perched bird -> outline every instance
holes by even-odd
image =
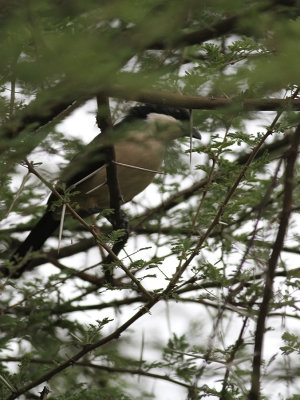
[[[113,127],[113,131],[106,135],[99,134],[80,154],[74,157],[61,173],[56,187],[59,192],[61,187],[74,187],[75,194],[72,198],[72,202],[76,202],[79,207],[78,213],[84,217],[93,214],[110,207],[110,199],[105,168],[107,164],[106,153],[103,149],[107,146],[114,146],[117,174],[122,204],[126,203],[146,188],[152,181],[163,161],[166,147],[171,140],[184,136],[191,136],[200,139],[202,135],[194,128],[190,128],[190,114],[187,110],[163,106],[146,104],[131,108],[123,120]],[[58,199],[53,193],[49,199],[46,211],[25,240],[15,251],[11,259],[18,267],[17,271],[10,271],[6,268],[1,268],[3,275],[19,276],[28,266],[28,261],[21,262],[28,253],[39,250],[60,224],[60,210],[53,210],[53,202]]]

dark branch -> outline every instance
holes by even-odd
[[[168,48],[173,47],[182,47],[186,46],[199,45],[206,41],[214,39],[227,34],[231,34],[235,33],[243,35],[248,34],[251,29],[247,23],[243,23],[243,19],[248,18],[250,12],[256,12],[258,13],[272,11],[274,12],[276,5],[294,6],[296,2],[293,0],[275,0],[266,5],[264,2],[254,4],[250,11],[248,7],[244,10],[238,13],[231,15],[227,15],[227,16],[205,28],[177,36],[174,40],[168,42]],[[166,48],[165,42],[157,40],[159,41],[154,42],[148,46],[151,49],[161,50]]]
[[[170,378],[168,375],[162,375],[145,371],[141,369],[125,368],[115,366],[115,367],[97,364],[89,362],[84,361],[82,362],[78,361],[73,364],[73,366],[81,366],[106,371],[112,373],[121,373],[128,374],[137,375],[154,378],[167,381],[188,388],[191,386],[181,381]],[[30,361],[31,363],[40,364],[53,365],[53,360],[41,359],[31,359]],[[5,357],[7,358],[0,359],[0,361],[7,362],[21,362],[23,357]]]
[[[176,47],[180,47],[193,45],[200,44],[208,40],[210,40],[225,34],[232,31],[235,26],[238,19],[238,15],[232,15],[217,22],[203,29],[201,29],[185,34],[184,34],[173,41],[171,46]],[[164,43],[159,41],[150,44],[149,48],[158,50],[163,49],[166,47]]]
[[[13,118],[1,127],[0,134],[1,140],[0,153],[2,153],[10,148],[10,140],[18,136],[23,131],[27,132],[36,130],[41,127],[47,124],[62,113],[66,112],[69,107],[75,108],[80,106],[86,99],[86,97],[81,97],[84,93],[76,93],[69,91],[69,94],[66,94],[66,83],[60,83],[55,87],[44,91],[37,95],[36,99],[34,100]],[[33,148],[26,147],[27,155]],[[36,145],[34,141],[32,145]]]
[[[217,98],[209,96],[181,95],[181,94],[157,91],[153,90],[137,90],[133,87],[128,87],[115,85],[105,90],[106,94],[110,96],[139,102],[163,105],[167,105],[175,107],[180,107],[188,109],[195,109],[214,110],[222,108],[234,107],[235,111],[271,111],[287,109],[300,110],[300,99],[289,99],[271,98],[267,99],[245,98]]]
[[[101,88],[107,96],[121,98],[127,100],[180,107],[190,109],[195,109],[214,110],[222,108],[234,107],[238,111],[270,111],[287,109],[300,110],[300,99],[282,99],[278,98],[268,99],[216,98],[212,97],[183,95],[175,93],[163,92],[152,90],[138,90],[134,87],[128,87],[115,85],[104,89],[102,84],[95,84],[96,88],[89,88],[70,90],[63,82],[55,87],[43,92],[12,120],[3,125],[0,131],[1,143],[0,150],[0,154],[10,149],[11,144],[10,141],[24,130],[29,131],[33,131],[45,125],[50,122],[61,113],[71,106],[74,108],[75,101],[78,108],[83,102],[96,95]],[[26,147],[22,155],[23,157],[31,151],[35,145],[34,141],[31,147]]]
[[[112,224],[114,230],[124,229],[124,236],[114,244],[112,250],[115,255],[117,255],[127,242],[129,235],[127,217],[120,207],[122,202],[122,198],[119,183],[118,181],[117,166],[115,162],[115,151],[113,146],[107,146],[102,150],[105,152],[107,165],[106,169],[107,183],[109,191],[110,201],[110,208],[114,210],[114,213],[107,218]],[[103,135],[107,135],[112,131],[113,127],[110,114],[109,101],[107,97],[98,93],[97,98],[98,111],[97,118],[97,123]],[[113,277],[110,268],[104,268],[106,280],[111,282]],[[108,255],[103,264],[109,264],[114,261],[110,254]]]
[[[33,381],[26,384],[17,390],[6,399],[9,400],[13,400],[17,398],[22,394],[35,387],[49,380],[61,372],[70,367],[84,356],[90,352],[114,340],[119,338],[122,333],[130,327],[133,323],[144,315],[158,302],[158,298],[151,300],[143,307],[124,323],[115,330],[115,331],[96,342],[85,346],[71,357],[67,359],[51,370],[42,375]]]
[[[252,367],[251,388],[248,397],[249,400],[259,400],[260,396],[260,382],[262,355],[263,340],[265,333],[265,326],[270,304],[273,294],[273,284],[278,260],[283,247],[285,237],[288,227],[289,218],[291,213],[293,196],[294,182],[294,173],[300,138],[300,124],[297,128],[293,137],[290,149],[286,153],[286,159],[287,161],[284,180],[284,190],[282,210],[276,239],[273,246],[273,250],[269,259],[266,275],[264,291],[256,326],[253,363]]]

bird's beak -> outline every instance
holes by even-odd
[[[192,129],[192,137],[196,139],[199,139],[199,141],[202,137],[198,129],[194,127]]]
[[[195,138],[196,139],[201,139],[202,137],[198,129],[194,127],[191,128],[191,126],[190,121],[183,121],[181,124],[182,136]]]

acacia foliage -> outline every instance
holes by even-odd
[[[77,219],[66,219],[61,249],[57,255],[57,240],[49,241],[45,250],[32,255],[34,268],[17,279],[2,277],[0,398],[96,399],[144,398],[151,395],[150,380],[168,381],[170,390],[182,390],[189,399],[257,399],[278,397],[295,400],[299,391],[299,343],[295,321],[299,319],[297,291],[299,286],[297,214],[299,210],[298,144],[300,134],[298,110],[299,50],[300,19],[296,1],[171,1],[155,0],[77,1],[15,0],[0,3],[1,35],[0,82],[1,154],[1,259],[9,265],[9,255],[43,212],[46,189],[36,172],[51,186],[55,181],[47,165],[23,164],[26,158],[35,163],[48,157],[52,164],[63,164],[82,149],[86,133],[79,138],[71,137],[61,121],[76,118],[74,111],[92,107],[89,117],[94,123],[97,113],[99,126],[107,121],[107,99],[110,98],[112,120],[116,120],[126,113],[131,101],[161,103],[193,109],[193,123],[202,132],[203,142],[193,144],[192,171],[188,161],[188,146],[182,143],[169,152],[164,168],[166,175],[158,175],[152,187],[125,208],[130,222],[129,238],[123,250],[105,267],[114,271],[114,279],[108,282],[103,273],[104,247],[111,247],[125,238],[121,229],[114,229],[100,216],[83,224]],[[159,385],[154,397],[166,398]]]

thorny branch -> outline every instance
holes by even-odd
[[[274,119],[272,123],[267,131],[260,141],[254,148],[249,157],[235,181],[229,190],[224,200],[221,204],[211,224],[207,229],[200,237],[196,245],[194,250],[184,263],[181,265],[179,264],[166,290],[166,293],[172,292],[184,272],[198,253],[203,245],[214,229],[219,223],[220,219],[224,212],[227,205],[234,194],[239,184],[243,180],[248,168],[267,139],[273,132],[275,125],[278,121],[282,113],[279,112]],[[189,399],[193,399],[195,394],[197,391],[198,381],[202,375],[213,350],[213,341],[217,331],[222,315],[231,299],[235,290],[231,284],[228,293],[222,305],[219,310],[214,322],[212,331],[209,340],[208,348],[205,355],[202,365],[195,374],[194,381],[194,389],[189,394]],[[239,277],[240,271],[239,268],[235,274],[235,277]]]
[[[100,239],[94,227],[88,224],[69,204],[64,202],[63,198],[60,194],[48,181],[44,179],[41,175],[34,167],[31,162],[25,161],[29,171],[35,175],[51,190],[53,194],[63,202],[68,210],[72,215],[76,219],[85,227],[85,229],[91,233],[98,244],[105,249],[112,258],[117,264],[135,284],[139,289],[142,293],[146,295],[148,299],[152,299],[152,296],[150,294],[141,284],[118,257],[109,246]]]
[[[194,250],[188,258],[183,265],[178,268],[165,291],[166,293],[170,293],[174,288],[184,272],[198,253],[206,240],[214,229],[219,223],[220,219],[224,212],[227,205],[234,194],[238,186],[244,177],[247,170],[254,159],[257,153],[262,146],[265,142],[267,138],[271,135],[273,131],[273,127],[270,128],[263,137],[260,141],[254,148],[249,157],[242,170],[228,192],[228,193],[223,202],[220,206],[210,226],[209,226],[204,234],[202,234],[197,243]],[[277,117],[273,123],[277,122]]]

